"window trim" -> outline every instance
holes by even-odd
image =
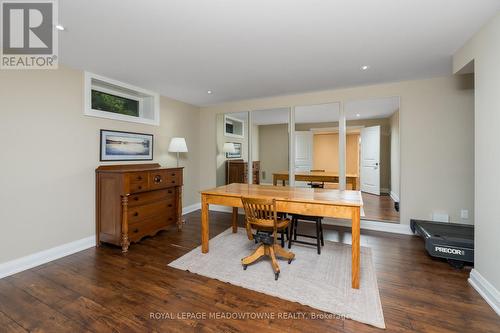
[[[159,94],[148,90],[115,80],[85,71],[84,76],[84,115],[88,116],[138,123],[159,126],[160,124],[160,98]],[[139,101],[139,117],[132,116],[99,110],[92,109],[91,96],[92,90],[97,90],[102,92],[119,96]],[[105,87],[95,87],[92,80],[97,80],[118,88],[121,88],[135,92],[145,97],[136,96],[117,90],[110,89]],[[153,110],[153,119],[147,118],[144,115],[144,98],[150,96],[153,100],[152,104]]]
[[[224,136],[229,137],[235,138],[239,138],[241,139],[245,138],[245,121],[240,119],[225,115],[224,116],[224,125],[223,123],[224,131]],[[240,123],[242,128],[242,134],[235,134],[226,132],[226,124],[227,120],[231,120],[231,121]]]

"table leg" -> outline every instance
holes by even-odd
[[[360,262],[360,207],[353,207],[352,210],[352,288],[359,289],[359,284]]]
[[[238,207],[233,207],[232,218],[232,231],[233,233],[237,233],[238,225]]]
[[[202,253],[208,253],[209,251],[209,204],[207,203],[207,199],[206,195],[202,194],[202,203],[201,208],[202,212],[201,221],[201,229],[202,249]]]
[[[286,181],[284,178],[282,181],[282,186],[286,186]]]
[[[277,178],[274,174],[273,177],[273,185],[276,186],[277,186],[278,179]]]

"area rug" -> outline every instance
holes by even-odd
[[[230,228],[210,240],[209,254],[202,254],[200,246],[172,262],[168,266],[194,273],[290,301],[296,302],[320,310],[381,328],[385,328],[384,318],[379,293],[375,271],[372,260],[371,249],[366,247],[361,247],[360,289],[351,289],[351,246],[326,240],[320,256],[314,247],[294,244],[291,249],[296,255],[295,260],[289,265],[286,260],[279,260],[281,274],[276,282],[269,258],[264,258],[253,264],[248,266],[247,271],[242,269],[240,259],[252,253],[257,244],[248,240],[245,229],[239,228],[238,233],[232,233]]]

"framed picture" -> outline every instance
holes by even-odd
[[[234,153],[230,152],[226,152],[226,158],[234,159],[237,158],[241,158],[242,143],[233,142],[234,147],[235,151]]]
[[[153,135],[140,133],[114,131],[110,130],[100,130],[100,161],[138,161],[153,160]]]

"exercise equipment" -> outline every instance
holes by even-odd
[[[425,243],[425,248],[429,254],[434,257],[445,258],[454,268],[461,269],[467,263],[474,263],[474,226],[468,224],[446,223],[411,219],[410,226],[413,233],[416,233],[424,239]]]

